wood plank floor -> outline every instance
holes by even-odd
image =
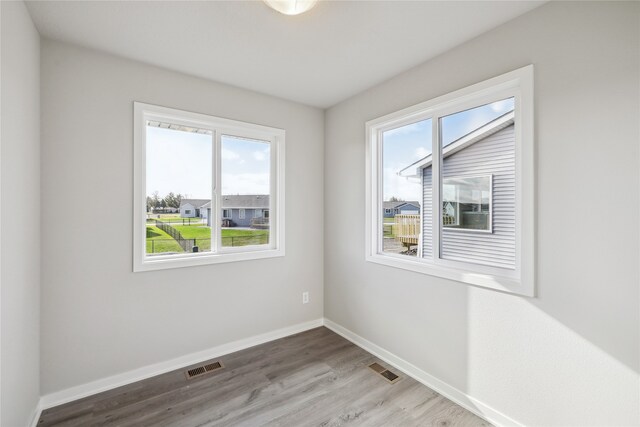
[[[43,411],[38,426],[261,426],[340,426],[347,425],[370,426],[486,426],[490,424],[414,380],[324,327],[311,330],[211,360],[223,362],[224,368],[187,381],[184,368]],[[367,366],[376,361],[401,376],[392,384]]]

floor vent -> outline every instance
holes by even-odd
[[[224,367],[221,362],[217,361],[216,362],[200,366],[190,369],[185,372],[187,379],[192,379],[220,369]]]
[[[379,374],[389,382],[394,384],[399,377],[399,376],[377,363],[374,363],[368,366],[374,371]]]

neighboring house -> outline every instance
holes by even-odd
[[[268,224],[269,218],[269,205],[270,199],[269,195],[222,195],[222,220],[228,220],[232,226],[245,227],[249,227],[257,223],[263,223]]]
[[[443,259],[475,263],[504,268],[515,268],[515,247],[516,243],[515,228],[515,150],[514,113],[511,111],[443,147],[442,176],[442,217],[441,254]],[[432,256],[432,181],[432,158],[430,154],[397,173],[405,177],[422,177],[423,187],[423,219],[424,226],[422,257]]]
[[[263,224],[268,224],[269,218],[269,195],[223,195],[221,200],[222,204],[221,220],[229,226],[242,227],[250,227],[260,223]],[[198,217],[207,219],[207,225],[211,225],[210,221],[211,215],[211,200],[197,200],[197,204],[193,199],[185,199],[184,205],[181,205],[181,216],[186,218],[189,217]],[[188,216],[186,211],[189,211]]]
[[[180,216],[183,218],[194,218],[203,216],[201,210],[202,206],[210,202],[210,199],[182,199],[180,205]]]
[[[420,203],[416,201],[385,201],[383,208],[383,214],[385,218],[392,218],[400,214],[406,215],[407,214],[419,214],[420,210]]]

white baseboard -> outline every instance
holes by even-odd
[[[384,361],[392,365],[399,370],[459,405],[489,422],[497,426],[522,426],[522,424],[496,410],[424,371],[412,364],[379,346],[332,321],[325,318],[324,325],[328,328],[360,347]]]
[[[42,411],[49,408],[138,381],[241,350],[318,327],[324,326],[338,334],[423,384],[484,419],[497,426],[522,426],[522,424],[424,371],[412,364],[379,346],[334,322],[325,318],[302,323],[218,346],[213,348],[194,353],[77,386],[42,396],[35,410],[31,427],[36,427]]]
[[[42,410],[105,391],[168,372],[201,362],[291,335],[306,331],[323,325],[323,318],[287,327],[225,344],[212,348],[126,372],[42,396],[36,411],[34,423],[38,421]]]
[[[41,405],[41,401],[39,401],[34,410],[34,412],[32,415],[31,420],[28,426],[32,427],[36,427],[40,418],[41,412],[42,414],[43,409]]]

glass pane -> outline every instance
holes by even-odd
[[[148,120],[146,130],[146,209],[147,213],[146,228],[146,252],[148,256],[211,251],[211,231],[210,222],[212,183],[212,131],[168,123]]]
[[[442,213],[443,226],[447,228],[456,229],[464,229],[487,230],[491,230],[490,215],[491,183],[491,175],[479,177],[467,177],[443,178],[443,189],[442,198],[443,202]]]
[[[221,246],[228,247],[269,244],[270,228],[270,179],[271,157],[270,144],[265,141],[247,139],[222,135],[221,156],[222,188],[220,209],[222,214]]]
[[[442,170],[441,189],[442,218],[440,229],[441,259],[480,264],[507,269],[515,269],[515,132],[514,98],[509,98],[440,118],[440,131],[442,148],[441,159]]]
[[[380,226],[383,232],[382,252],[409,256],[416,256],[418,251],[420,228],[420,217],[422,209],[424,196],[421,186],[421,173],[420,164],[431,162],[432,144],[432,119],[428,119],[383,132],[382,139],[382,188],[383,197],[382,218]],[[425,215],[431,216],[431,207],[430,202],[425,208]],[[425,232],[427,223],[425,217]],[[429,237],[431,229],[429,225]]]

